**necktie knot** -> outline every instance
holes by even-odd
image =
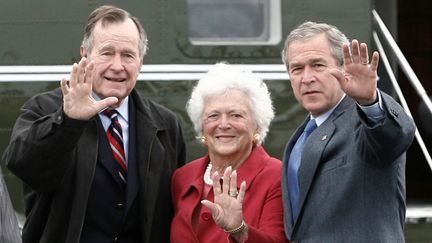
[[[108,109],[105,109],[102,113],[106,116],[112,120],[117,120],[118,113],[117,110],[113,109],[112,109],[106,108]]]
[[[312,133],[315,128],[317,128],[317,123],[316,125],[315,119],[311,119],[307,124],[304,130],[305,133],[307,133],[307,135],[311,135],[309,134]]]

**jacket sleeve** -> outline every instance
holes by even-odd
[[[357,151],[363,156],[365,161],[376,161],[377,165],[384,166],[390,164],[407,151],[413,140],[415,132],[415,125],[411,117],[409,117],[402,107],[391,97],[381,91],[381,93],[383,100],[383,107],[385,114],[383,121],[373,126],[370,126],[361,110],[357,108],[362,125],[360,129],[356,129],[356,137],[358,146]]]
[[[21,237],[19,228],[17,220],[14,209],[11,202],[7,188],[2,176],[1,167],[0,169],[0,242],[10,242],[21,243]]]
[[[46,93],[32,98],[23,105],[21,112],[15,123],[9,144],[2,158],[6,163],[9,169],[29,186],[38,191],[51,190],[59,184],[65,174],[71,167],[74,157],[74,150],[79,139],[84,130],[87,121],[81,121],[68,118],[63,112],[60,91],[56,90],[57,92]]]

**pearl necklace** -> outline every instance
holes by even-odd
[[[210,175],[212,168],[212,164],[210,161],[207,166],[206,170],[204,174],[203,179],[205,183],[206,184],[210,186],[213,186],[213,181],[210,177]]]

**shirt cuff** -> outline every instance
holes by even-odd
[[[377,97],[378,101],[371,105],[365,106],[358,104],[357,104],[359,107],[364,113],[372,125],[375,125],[382,121],[385,117],[385,113],[383,107],[381,94],[377,89]]]

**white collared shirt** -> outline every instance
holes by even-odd
[[[343,95],[336,105],[331,109],[323,114],[319,116],[315,117],[311,115],[311,119],[315,119],[317,126],[318,127],[328,119],[328,118],[334,110],[340,103],[344,98],[346,95],[347,94],[343,94]]]

